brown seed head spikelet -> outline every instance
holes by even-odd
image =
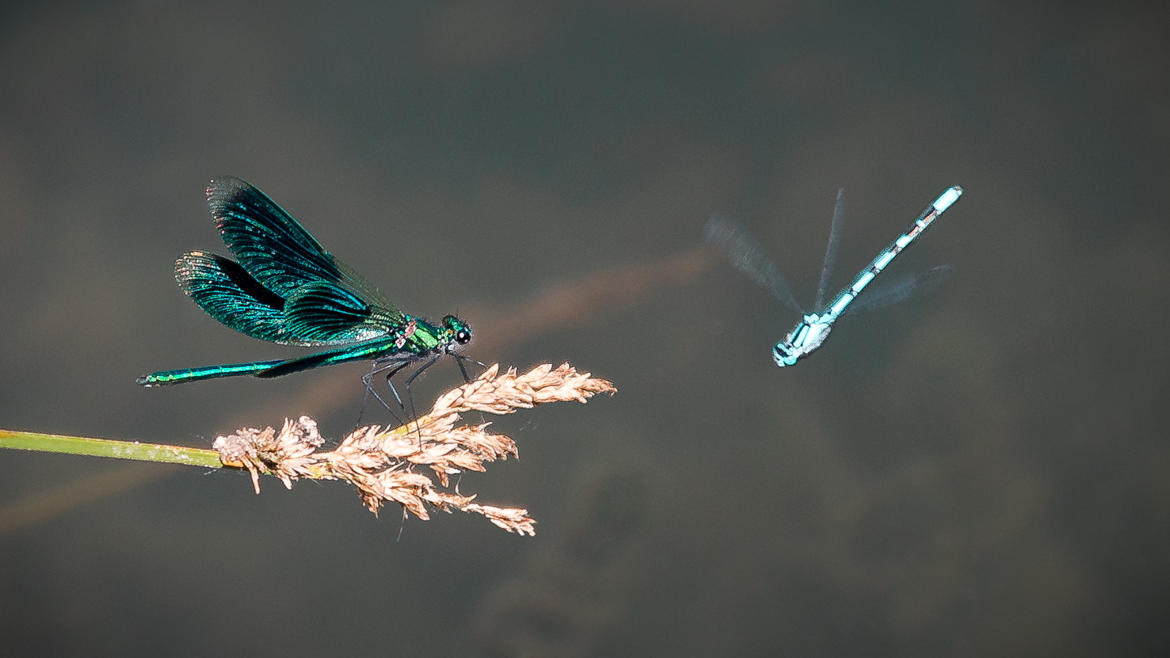
[[[358,428],[332,450],[320,450],[324,443],[314,420],[304,415],[296,421],[286,420],[280,433],[270,427],[260,430],[246,427],[231,435],[217,437],[213,445],[225,465],[246,468],[251,474],[255,490],[259,492],[259,473],[267,472],[279,478],[289,489],[297,478],[345,480],[357,488],[364,505],[375,514],[385,502],[397,502],[420,519],[429,519],[428,506],[448,512],[453,509],[481,514],[494,524],[512,533],[534,535],[534,522],[524,509],[475,504],[475,496],[463,496],[448,490],[451,475],[467,471],[485,471],[485,463],[519,455],[511,438],[486,432],[488,424],[455,426],[462,412],[477,411],[500,415],[550,402],[575,400],[584,403],[595,394],[617,392],[611,382],[578,372],[566,363],[555,369],[547,363],[520,375],[511,367],[501,375],[498,364],[488,368],[479,378],[441,395],[429,412],[408,425],[392,429],[376,426]]]

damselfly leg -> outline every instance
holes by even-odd
[[[362,375],[362,380],[364,389],[362,401],[355,427],[360,426],[366,405],[371,394],[383,406],[400,425],[406,423],[405,416],[405,407],[402,400],[392,382],[394,376],[413,362],[418,358],[399,358],[378,361],[374,362],[370,371]],[[385,378],[389,389],[393,395],[402,416],[399,416],[378,391],[372,382],[375,376],[380,375],[385,372]]]
[[[425,359],[412,355],[408,358],[395,358],[376,361],[370,371],[362,376],[364,390],[362,402],[356,426],[360,426],[366,403],[371,395],[383,406],[401,426],[416,422],[416,432],[418,418],[411,387],[415,379],[438,361],[443,354],[435,354]],[[476,359],[453,352],[449,352],[454,358],[465,383],[470,383],[471,379],[463,362],[468,361],[486,368],[486,365]],[[422,362],[419,366],[408,375],[404,383],[405,399],[398,391],[392,379],[409,366]],[[395,405],[391,405],[378,391],[378,387],[374,385],[375,377],[384,377],[388,388],[394,397]],[[399,409],[396,413],[394,406]]]

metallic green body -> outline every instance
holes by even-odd
[[[191,251],[176,260],[175,276],[179,285],[205,312],[229,327],[256,338],[282,344],[332,347],[303,357],[160,371],[138,378],[137,383],[144,386],[160,386],[207,379],[244,375],[268,378],[326,365],[362,360],[394,364],[451,353],[471,339],[470,327],[450,314],[437,326],[401,312],[351,269],[328,252],[286,212],[254,186],[232,176],[213,179],[207,190],[208,204],[223,239],[236,261],[203,251]]]

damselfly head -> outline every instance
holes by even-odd
[[[465,323],[452,315],[446,315],[442,320],[442,324],[452,337],[455,342],[460,345],[465,345],[471,341],[472,335],[470,327]]]
[[[794,365],[798,359],[793,353],[790,347],[784,342],[779,342],[773,348],[773,357],[774,361],[778,367],[782,367]]]

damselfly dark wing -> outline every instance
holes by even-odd
[[[223,324],[255,338],[274,342],[300,344],[295,340],[291,340],[285,330],[284,299],[260,285],[237,262],[205,251],[192,251],[181,256],[175,263],[175,276],[180,288],[207,313]]]
[[[285,299],[303,285],[321,280],[346,284],[361,291],[371,301],[375,299],[389,307],[372,288],[328,252],[293,218],[259,189],[238,178],[225,176],[212,179],[206,191],[208,206],[225,243],[242,267],[265,288]]]
[[[235,177],[217,177],[207,188],[208,204],[225,243],[238,262],[201,251],[190,252],[177,260],[175,274],[179,285],[204,311],[229,327],[263,340],[294,345],[342,345],[383,336],[403,324],[403,314],[325,249],[302,226],[259,189]]]

